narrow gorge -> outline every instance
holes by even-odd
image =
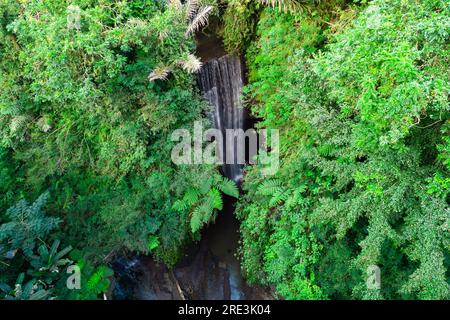
[[[210,224],[203,232],[201,242],[191,244],[184,257],[173,269],[169,269],[161,263],[157,263],[151,257],[134,257],[129,260],[125,259],[116,261],[114,269],[119,276],[113,292],[113,299],[179,299],[183,300],[222,299],[231,300],[254,299],[273,299],[268,291],[258,286],[252,287],[247,285],[241,274],[240,266],[237,254],[239,239],[239,223],[234,214],[235,199],[224,195],[224,207],[217,215],[215,222]],[[213,37],[204,37],[200,36],[198,54],[204,63],[198,75],[198,86],[204,98],[208,103],[210,108],[208,114],[214,128],[220,130],[225,138],[228,129],[241,129],[246,130],[251,123],[247,112],[242,103],[242,90],[244,83],[244,61],[238,56],[225,54],[220,42]],[[239,184],[243,176],[243,164],[238,164],[236,157],[238,145],[238,141],[228,141],[224,140],[219,152],[224,152],[227,143],[232,143],[234,158],[221,166],[221,171],[223,175]]]

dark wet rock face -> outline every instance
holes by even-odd
[[[116,280],[113,286],[112,299],[175,300],[239,300],[243,299],[256,300],[273,299],[272,295],[266,290],[258,286],[249,286],[241,276],[239,262],[235,255],[239,237],[238,229],[239,225],[233,214],[234,205],[232,199],[227,198],[223,209],[218,215],[217,222],[206,229],[200,242],[191,246],[188,250],[186,256],[173,269],[169,269],[162,263],[158,263],[150,257],[145,257],[124,258],[116,260],[113,266],[116,272]]]

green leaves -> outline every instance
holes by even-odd
[[[32,256],[32,252],[39,238],[44,238],[53,230],[57,227],[61,220],[57,218],[46,217],[42,209],[46,203],[49,197],[49,193],[45,192],[32,204],[30,206],[26,200],[22,200],[13,207],[6,211],[6,217],[11,221],[0,225],[0,243],[4,243],[7,250],[12,250],[21,249],[26,256]]]
[[[265,181],[258,187],[257,194],[265,195],[265,196],[269,195],[273,195],[278,193],[282,193],[284,190],[280,181],[271,179]]]
[[[264,177],[257,165],[248,170],[243,186],[245,194],[240,200],[237,213],[241,220],[243,268],[252,281],[276,286],[279,293],[290,299],[323,298],[325,292],[330,298],[405,299],[448,299],[450,293],[448,282],[448,227],[448,141],[448,39],[448,23],[449,7],[441,1],[375,0],[361,7],[340,8],[337,2],[328,2],[318,6],[321,19],[305,14],[285,14],[265,9],[257,26],[258,38],[247,53],[250,84],[245,91],[252,102],[252,113],[261,118],[260,126],[282,128],[281,168],[275,177]],[[366,287],[367,268],[375,265],[381,267],[382,286],[380,290],[372,290]]]
[[[152,252],[168,264],[174,264],[181,255],[181,248],[194,237],[190,227],[192,212],[198,207],[202,207],[198,229],[213,218],[214,211],[222,207],[220,189],[211,183],[218,180],[219,172],[212,166],[187,167],[175,166],[171,160],[171,133],[176,129],[189,127],[193,121],[201,118],[204,104],[195,85],[193,72],[198,70],[200,63],[194,56],[194,38],[185,34],[204,24],[211,9],[192,10],[193,15],[170,8],[165,1],[146,0],[121,3],[114,1],[89,1],[79,4],[80,27],[68,26],[68,4],[58,0],[30,3],[5,0],[0,6],[0,75],[0,194],[0,242],[0,258],[2,263],[6,253],[12,268],[0,263],[0,274],[5,274],[10,284],[19,271],[14,265],[28,265],[29,261],[43,272],[32,271],[36,277],[46,277],[65,266],[68,248],[62,250],[56,241],[51,248],[42,242],[59,238],[65,243],[78,244],[87,267],[83,269],[82,292],[71,292],[70,298],[96,299],[99,293],[106,292],[109,283],[105,278],[110,272],[96,269],[109,254],[124,249],[141,253]],[[52,198],[48,206],[51,218],[41,214],[45,196],[32,205],[22,201],[5,213],[5,209],[26,193],[32,198],[44,190],[51,190]],[[151,83],[147,80],[154,70],[161,70],[170,65],[170,74],[162,71]],[[224,185],[224,192],[237,195],[232,185]],[[65,286],[60,286],[58,294],[66,296]],[[211,5],[216,1],[202,2],[200,7]],[[61,225],[57,235],[53,232],[57,225]],[[191,0],[190,5],[197,7],[197,2]],[[167,77],[166,81],[155,79]]]
[[[154,235],[150,235],[148,241],[148,250],[151,252],[155,250],[155,249],[159,247],[160,243],[160,242],[158,237]]]
[[[45,244],[43,244],[38,247],[38,251],[39,255],[31,257],[30,265],[36,270],[32,273],[36,276],[45,276],[46,273],[60,273],[64,266],[72,262],[71,260],[63,257],[67,255],[72,249],[70,245],[59,251],[58,250],[60,244],[60,240],[55,240],[49,250]]]
[[[50,297],[51,293],[49,290],[45,290],[40,283],[36,283],[36,279],[33,279],[24,284],[23,283],[25,277],[25,273],[20,273],[17,279],[15,284],[14,289],[9,286],[5,284],[0,284],[0,291],[3,291],[5,300],[44,300]]]
[[[107,279],[113,275],[113,271],[107,267],[105,266],[99,266],[95,271],[90,277],[87,282],[87,289],[96,296],[99,294],[104,293],[108,290],[110,283],[109,279]]]
[[[173,209],[180,212],[186,210],[190,208],[196,203],[197,203],[201,194],[202,193],[198,190],[193,188],[189,188],[185,194],[182,199],[175,201],[172,207],[172,209]]]
[[[217,186],[221,192],[222,191],[225,194],[235,198],[238,198],[239,196],[239,191],[235,183],[232,181],[224,177],[217,185]]]
[[[268,204],[270,208],[279,205],[285,201],[289,198],[290,192],[283,187],[281,182],[276,180],[265,180],[258,188],[256,194],[266,196],[270,199]]]
[[[195,233],[201,229],[204,224],[208,223],[211,219],[215,210],[222,210],[223,204],[220,192],[214,188],[209,191],[207,195],[200,204],[198,204],[192,213],[191,221],[190,224],[192,233]]]
[[[190,211],[190,225],[192,233],[195,233],[201,229],[203,225],[209,223],[211,220],[215,211],[223,208],[222,192],[227,195],[237,198],[239,197],[239,191],[235,183],[227,178],[216,175],[213,179],[209,179],[206,181],[202,181],[200,189],[193,188],[189,188],[181,199],[176,200],[171,208],[180,213]]]
[[[49,205],[50,214],[65,219],[59,232],[73,243],[83,244],[82,250],[95,266],[112,252],[122,249],[144,253],[151,251],[171,264],[180,256],[180,250],[192,237],[189,225],[191,212],[209,199],[208,191],[218,186],[209,186],[207,181],[217,181],[218,171],[212,166],[189,167],[175,166],[171,160],[171,133],[176,129],[189,127],[193,121],[201,118],[204,105],[193,80],[200,63],[193,55],[195,47],[193,36],[186,37],[186,30],[195,30],[206,22],[210,9],[197,11],[198,7],[213,5],[215,1],[190,2],[191,10],[176,10],[163,1],[146,0],[123,3],[108,0],[101,3],[90,1],[79,5],[80,27],[68,26],[68,4],[58,0],[29,4],[8,0],[0,5],[0,43],[0,193],[7,195],[0,198],[0,209],[10,205],[26,191],[32,196],[43,190],[51,190],[53,199]],[[19,246],[31,256],[37,237],[49,235],[60,220],[37,216],[21,224],[9,217],[1,228],[1,257],[8,251],[13,256]],[[151,82],[147,80],[154,70],[160,70],[170,65],[170,73],[163,72]],[[22,203],[12,210],[18,214],[29,209]],[[220,199],[215,196],[212,206],[215,210],[221,207]],[[206,210],[204,221],[210,221],[211,210]],[[50,249],[42,247],[40,251],[45,257]],[[233,188],[225,185],[227,192],[237,194]],[[201,190],[204,183],[207,190]]]

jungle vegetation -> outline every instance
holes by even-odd
[[[450,211],[449,60],[450,4],[444,0],[197,0],[141,0],[133,1],[93,0],[0,0],[0,299],[96,299],[108,290],[112,270],[107,265],[112,256],[125,251],[149,254],[171,266],[177,262],[187,244],[200,239],[202,228],[212,222],[223,205],[222,194],[239,198],[235,212],[241,223],[241,244],[239,255],[243,272],[248,282],[271,287],[278,297],[288,299],[450,299]],[[195,34],[207,26],[209,21],[214,21],[214,32],[221,36],[227,52],[245,56],[249,79],[242,96],[260,128],[280,129],[280,170],[271,177],[263,176],[261,165],[247,166],[241,192],[212,165],[177,166],[171,162],[171,133],[177,128],[191,128],[197,119],[207,123],[206,108],[196,85],[195,75],[202,63],[195,55]],[[83,273],[81,290],[67,290],[65,267],[75,263]],[[374,265],[381,270],[381,287],[370,288],[366,285],[368,272]]]

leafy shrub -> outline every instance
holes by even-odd
[[[395,298],[448,299],[450,293],[448,281],[448,194],[448,96],[449,88],[446,52],[448,45],[448,6],[442,1],[420,1],[376,0],[361,9],[361,13],[349,25],[347,18],[353,15],[354,8],[350,8],[331,19],[326,28],[318,17],[306,18],[295,24],[295,16],[265,13],[258,26],[259,41],[249,50],[250,80],[248,95],[255,100],[252,112],[263,120],[260,125],[281,130],[281,168],[271,182],[265,182],[257,167],[248,170],[244,187],[248,193],[239,204],[239,215],[242,221],[243,245],[241,251],[245,270],[251,280],[274,285],[282,295],[288,298],[308,298],[311,287],[318,286],[330,298]],[[374,264],[381,268],[381,289],[367,289],[366,284],[367,269]],[[298,33],[286,31],[302,25],[309,26]]]
[[[66,1],[18,2],[5,1],[0,8],[0,16],[8,17],[0,29],[1,55],[0,131],[2,149],[9,151],[21,169],[19,178],[32,197],[44,190],[51,190],[55,200],[50,206],[50,212],[64,218],[65,233],[71,244],[85,246],[87,258],[101,262],[110,252],[124,248],[149,253],[148,240],[151,235],[160,238],[160,249],[154,251],[161,256],[177,251],[193,237],[188,227],[191,217],[187,214],[176,214],[171,205],[200,179],[216,179],[220,175],[213,166],[176,168],[170,160],[170,151],[174,144],[170,139],[171,131],[180,128],[190,128],[193,121],[201,118],[205,106],[195,88],[193,69],[187,65],[197,61],[192,52],[195,46],[189,31],[202,25],[205,17],[191,16],[180,6],[148,0],[124,4],[113,1],[74,1],[71,6],[78,6],[80,27],[67,25],[72,11],[67,6]],[[158,70],[167,70],[167,80],[149,77]]]

